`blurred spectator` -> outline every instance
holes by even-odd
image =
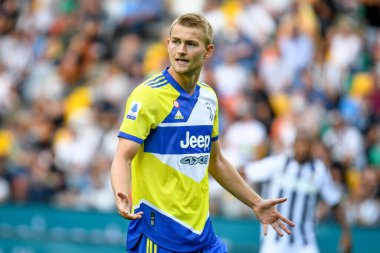
[[[379,56],[378,62],[373,74],[372,74],[374,81],[374,88],[372,92],[373,93],[369,95],[370,102],[369,100],[369,106],[371,111],[377,122],[379,122],[380,120],[380,34],[379,37],[378,48],[379,54],[378,58]]]
[[[82,193],[79,200],[81,202],[89,208],[92,208],[101,211],[112,211],[114,207],[114,202],[109,196],[113,194],[112,191],[112,187],[109,178],[109,168],[111,164],[110,160],[99,158],[94,161],[94,163],[90,173],[89,181],[86,188]]]
[[[27,69],[33,63],[32,58],[32,43],[31,39],[29,35],[17,30],[5,36],[0,36],[0,64],[4,65],[6,71],[13,85],[18,85],[23,79],[26,73]]]
[[[6,0],[1,2],[0,11],[0,35],[5,35],[10,33],[15,29],[17,22],[17,20],[20,14],[17,5],[17,1],[11,0]]]
[[[271,105],[270,98],[268,92],[265,88],[265,86],[263,82],[260,78],[257,73],[253,73],[249,81],[249,85],[247,88],[247,96],[250,101],[248,102],[252,104],[252,108],[254,117],[260,122],[262,123],[265,128],[267,136],[270,132],[270,129],[275,116],[273,109]]]
[[[9,201],[10,193],[10,187],[8,182],[5,178],[5,163],[4,154],[1,154],[0,157],[0,203],[4,203],[8,201]]]
[[[206,6],[206,2],[205,0],[201,0],[185,1],[186,2],[179,0],[168,0],[169,4],[170,14],[174,17],[176,17],[182,15],[186,13],[201,13],[204,9],[205,4]]]
[[[15,86],[12,79],[7,71],[6,72],[5,66],[0,63],[0,114],[4,115],[10,112],[12,108],[17,102],[17,94],[15,94]]]
[[[270,133],[272,140],[271,144],[272,152],[276,154],[281,153],[291,153],[292,147],[296,134],[296,128],[300,126],[307,127],[313,121],[309,121],[310,118],[316,119],[316,117],[310,117],[307,116],[314,115],[307,111],[307,103],[304,97],[298,94],[294,94],[290,96],[283,94],[277,94],[276,96],[272,96],[272,104],[275,104],[274,108],[277,115],[273,122]]]
[[[277,19],[279,17],[287,12],[290,8],[295,0],[261,0],[262,5],[267,9],[269,13]]]
[[[284,22],[282,27],[279,28],[279,32],[278,45],[281,57],[283,62],[289,70],[291,76],[299,76],[302,70],[309,66],[314,55],[314,45],[312,40],[309,35],[301,31],[299,25],[298,27],[294,20],[289,20],[291,21]]]
[[[217,0],[208,0],[210,1],[205,1],[204,11],[204,15],[207,20],[209,21],[213,28],[215,38],[218,38],[220,34],[224,32],[225,30],[229,30],[231,25],[232,24],[228,23],[228,18],[221,8],[221,1]]]
[[[346,167],[359,169],[363,169],[366,164],[364,153],[364,145],[363,138],[361,134],[358,129],[348,124],[342,116],[338,111],[333,111],[335,112],[331,112],[329,116],[331,124],[331,128],[324,133],[322,137],[323,141],[332,152],[332,156],[334,161],[342,162]]]
[[[241,95],[244,89],[247,85],[247,70],[241,65],[237,61],[236,57],[233,52],[228,50],[224,52],[225,54],[225,61],[215,67],[214,74],[216,85],[216,89],[221,97],[220,102],[221,106],[224,110],[229,121],[233,120],[235,116],[234,111],[234,107],[237,101]]]
[[[292,70],[287,67],[283,59],[279,48],[277,42],[272,42],[263,48],[258,66],[260,77],[266,85],[266,90],[271,94],[276,94],[284,92],[291,87],[292,79]]]
[[[312,1],[312,5],[315,12],[318,18],[320,29],[321,34],[324,38],[325,37],[329,28],[333,23],[338,13],[337,7],[334,0],[318,0],[316,1]]]
[[[379,224],[380,218],[380,205],[379,200],[374,198],[378,190],[379,184],[377,178],[376,173],[373,169],[369,168],[363,171],[358,188],[352,189],[352,192],[346,208],[347,212],[347,218],[350,223],[365,226],[374,226]]]
[[[270,14],[267,6],[263,3],[264,1],[240,0],[242,6],[242,10],[237,14],[236,20],[236,24],[239,30],[255,44],[262,46],[269,41],[270,36],[272,36],[275,32],[276,26],[274,18]]]
[[[236,107],[237,120],[227,127],[223,137],[223,148],[226,158],[236,167],[240,167],[251,161],[262,157],[266,155],[266,144],[267,134],[262,123],[258,121],[253,117],[252,106],[245,97],[244,97]]]
[[[113,21],[118,21],[112,25],[116,27],[113,35],[116,39],[127,34],[136,34],[140,36],[149,38],[153,35],[157,35],[157,28],[156,24],[161,20],[164,14],[165,9],[164,7],[165,1],[157,0],[149,0],[143,1],[131,0],[119,2],[114,0],[104,3],[105,7],[113,17]],[[120,9],[116,10],[116,7]]]
[[[334,91],[340,93],[343,87],[342,83],[344,82],[347,74],[352,68],[354,68],[357,61],[358,56],[362,49],[363,44],[362,39],[354,27],[354,21],[347,17],[344,17],[340,19],[338,24],[335,29],[330,30],[328,36],[328,53],[326,61],[326,75],[328,83]]]
[[[120,38],[119,44],[115,56],[115,60],[118,65],[123,71],[127,73],[130,78],[135,80],[134,82],[136,86],[138,84],[137,80],[140,80],[144,75],[143,71],[142,58],[142,50],[141,39],[138,35],[134,34],[129,34]]]
[[[371,167],[372,166],[380,168],[380,125],[375,123],[371,125],[370,125],[368,130],[365,136],[365,146],[367,157],[368,163]]]

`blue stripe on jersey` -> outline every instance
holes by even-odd
[[[199,91],[200,87],[199,85],[195,85],[195,89],[194,94],[191,95],[184,90],[178,83],[170,74],[168,71],[169,68],[166,68],[163,72],[163,74],[165,77],[169,82],[181,95],[182,96],[186,98],[195,98],[197,99],[199,95]]]
[[[152,131],[147,138],[144,143],[144,151],[146,152],[162,154],[185,154],[206,153],[210,153],[211,143],[212,125],[204,125],[202,126],[188,126],[166,127],[158,127]]]
[[[149,86],[157,83],[158,82],[162,81],[165,77],[164,75],[160,75],[156,77],[151,80],[148,81],[147,84]]]
[[[155,83],[150,86],[152,88],[158,88],[166,85],[167,83],[168,85],[168,81],[167,80],[163,80],[163,81]]]
[[[213,141],[217,141],[219,138],[219,136],[216,136],[211,139]]]
[[[118,137],[122,137],[122,138],[130,140],[135,142],[139,144],[142,144],[143,142],[143,140],[139,138],[134,136],[120,131],[118,135]]]
[[[130,222],[127,240],[127,250],[131,249],[136,245],[140,238],[141,234],[143,234],[162,247],[168,250],[177,252],[180,248],[182,252],[194,252],[201,251],[216,242],[217,238],[213,230],[210,218],[207,219],[206,223],[201,235],[194,233],[190,229],[185,227],[174,220],[157,211],[151,207],[144,203],[141,203],[139,208],[134,210],[135,214],[141,210],[144,214],[141,219],[137,219]],[[169,235],[177,235],[172,237],[168,240]]]

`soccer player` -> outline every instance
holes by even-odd
[[[167,47],[171,66],[141,84],[135,89],[127,100],[125,115],[120,129],[118,146],[111,168],[111,179],[119,214],[130,221],[127,239],[127,250],[131,253],[162,252],[185,252],[220,253],[227,252],[227,248],[214,233],[209,215],[209,200],[208,171],[226,189],[251,208],[257,217],[264,225],[264,231],[266,235],[268,225],[274,228],[281,237],[284,232],[291,233],[286,224],[294,227],[294,223],[280,214],[275,207],[279,203],[286,202],[286,198],[264,200],[249,187],[221,153],[218,138],[218,102],[215,92],[206,84],[198,80],[204,60],[212,56],[214,46],[212,42],[212,27],[204,17],[196,14],[186,14],[176,19],[171,25],[170,36],[167,40]],[[132,185],[132,204],[128,194]]]
[[[315,228],[315,216],[316,206],[319,196],[334,210],[336,217],[342,228],[341,245],[341,252],[350,252],[351,248],[351,233],[346,223],[344,214],[340,202],[342,196],[339,189],[332,179],[330,172],[320,160],[312,158],[311,150],[313,145],[313,138],[304,130],[300,130],[297,134],[294,144],[294,152],[293,156],[281,155],[270,156],[259,161],[252,162],[246,165],[243,172],[247,181],[253,184],[261,181],[263,190],[262,194],[266,197],[277,197],[288,196],[290,200],[279,207],[279,212],[293,220],[297,223],[297,227],[293,229],[292,235],[287,238],[279,238],[274,231],[268,231],[268,236],[262,239],[260,253],[282,253],[286,252],[297,253],[315,253],[319,252],[316,239]]]

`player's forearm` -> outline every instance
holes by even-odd
[[[337,221],[340,225],[342,229],[342,232],[346,233],[350,233],[351,231],[349,226],[346,220],[345,214],[341,204],[339,204],[335,206],[334,209]]]
[[[131,186],[131,161],[126,159],[126,158],[117,153],[113,161],[111,168],[111,178],[112,188],[115,195],[119,192],[123,193],[128,194],[129,191]]]
[[[217,163],[210,165],[210,173],[220,185],[242,202],[251,208],[257,205],[262,199],[256,192],[252,190],[249,186],[242,178],[233,166],[225,159],[222,156]]]

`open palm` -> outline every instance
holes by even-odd
[[[286,232],[287,234],[291,234],[291,231],[286,227],[284,223],[288,224],[289,226],[294,227],[295,225],[294,223],[286,218],[278,212],[275,206],[286,201],[286,198],[278,198],[280,199],[275,199],[261,200],[253,209],[254,212],[257,218],[263,225],[264,235],[267,235],[268,225],[271,225],[274,230],[281,236],[283,236],[282,230]]]

